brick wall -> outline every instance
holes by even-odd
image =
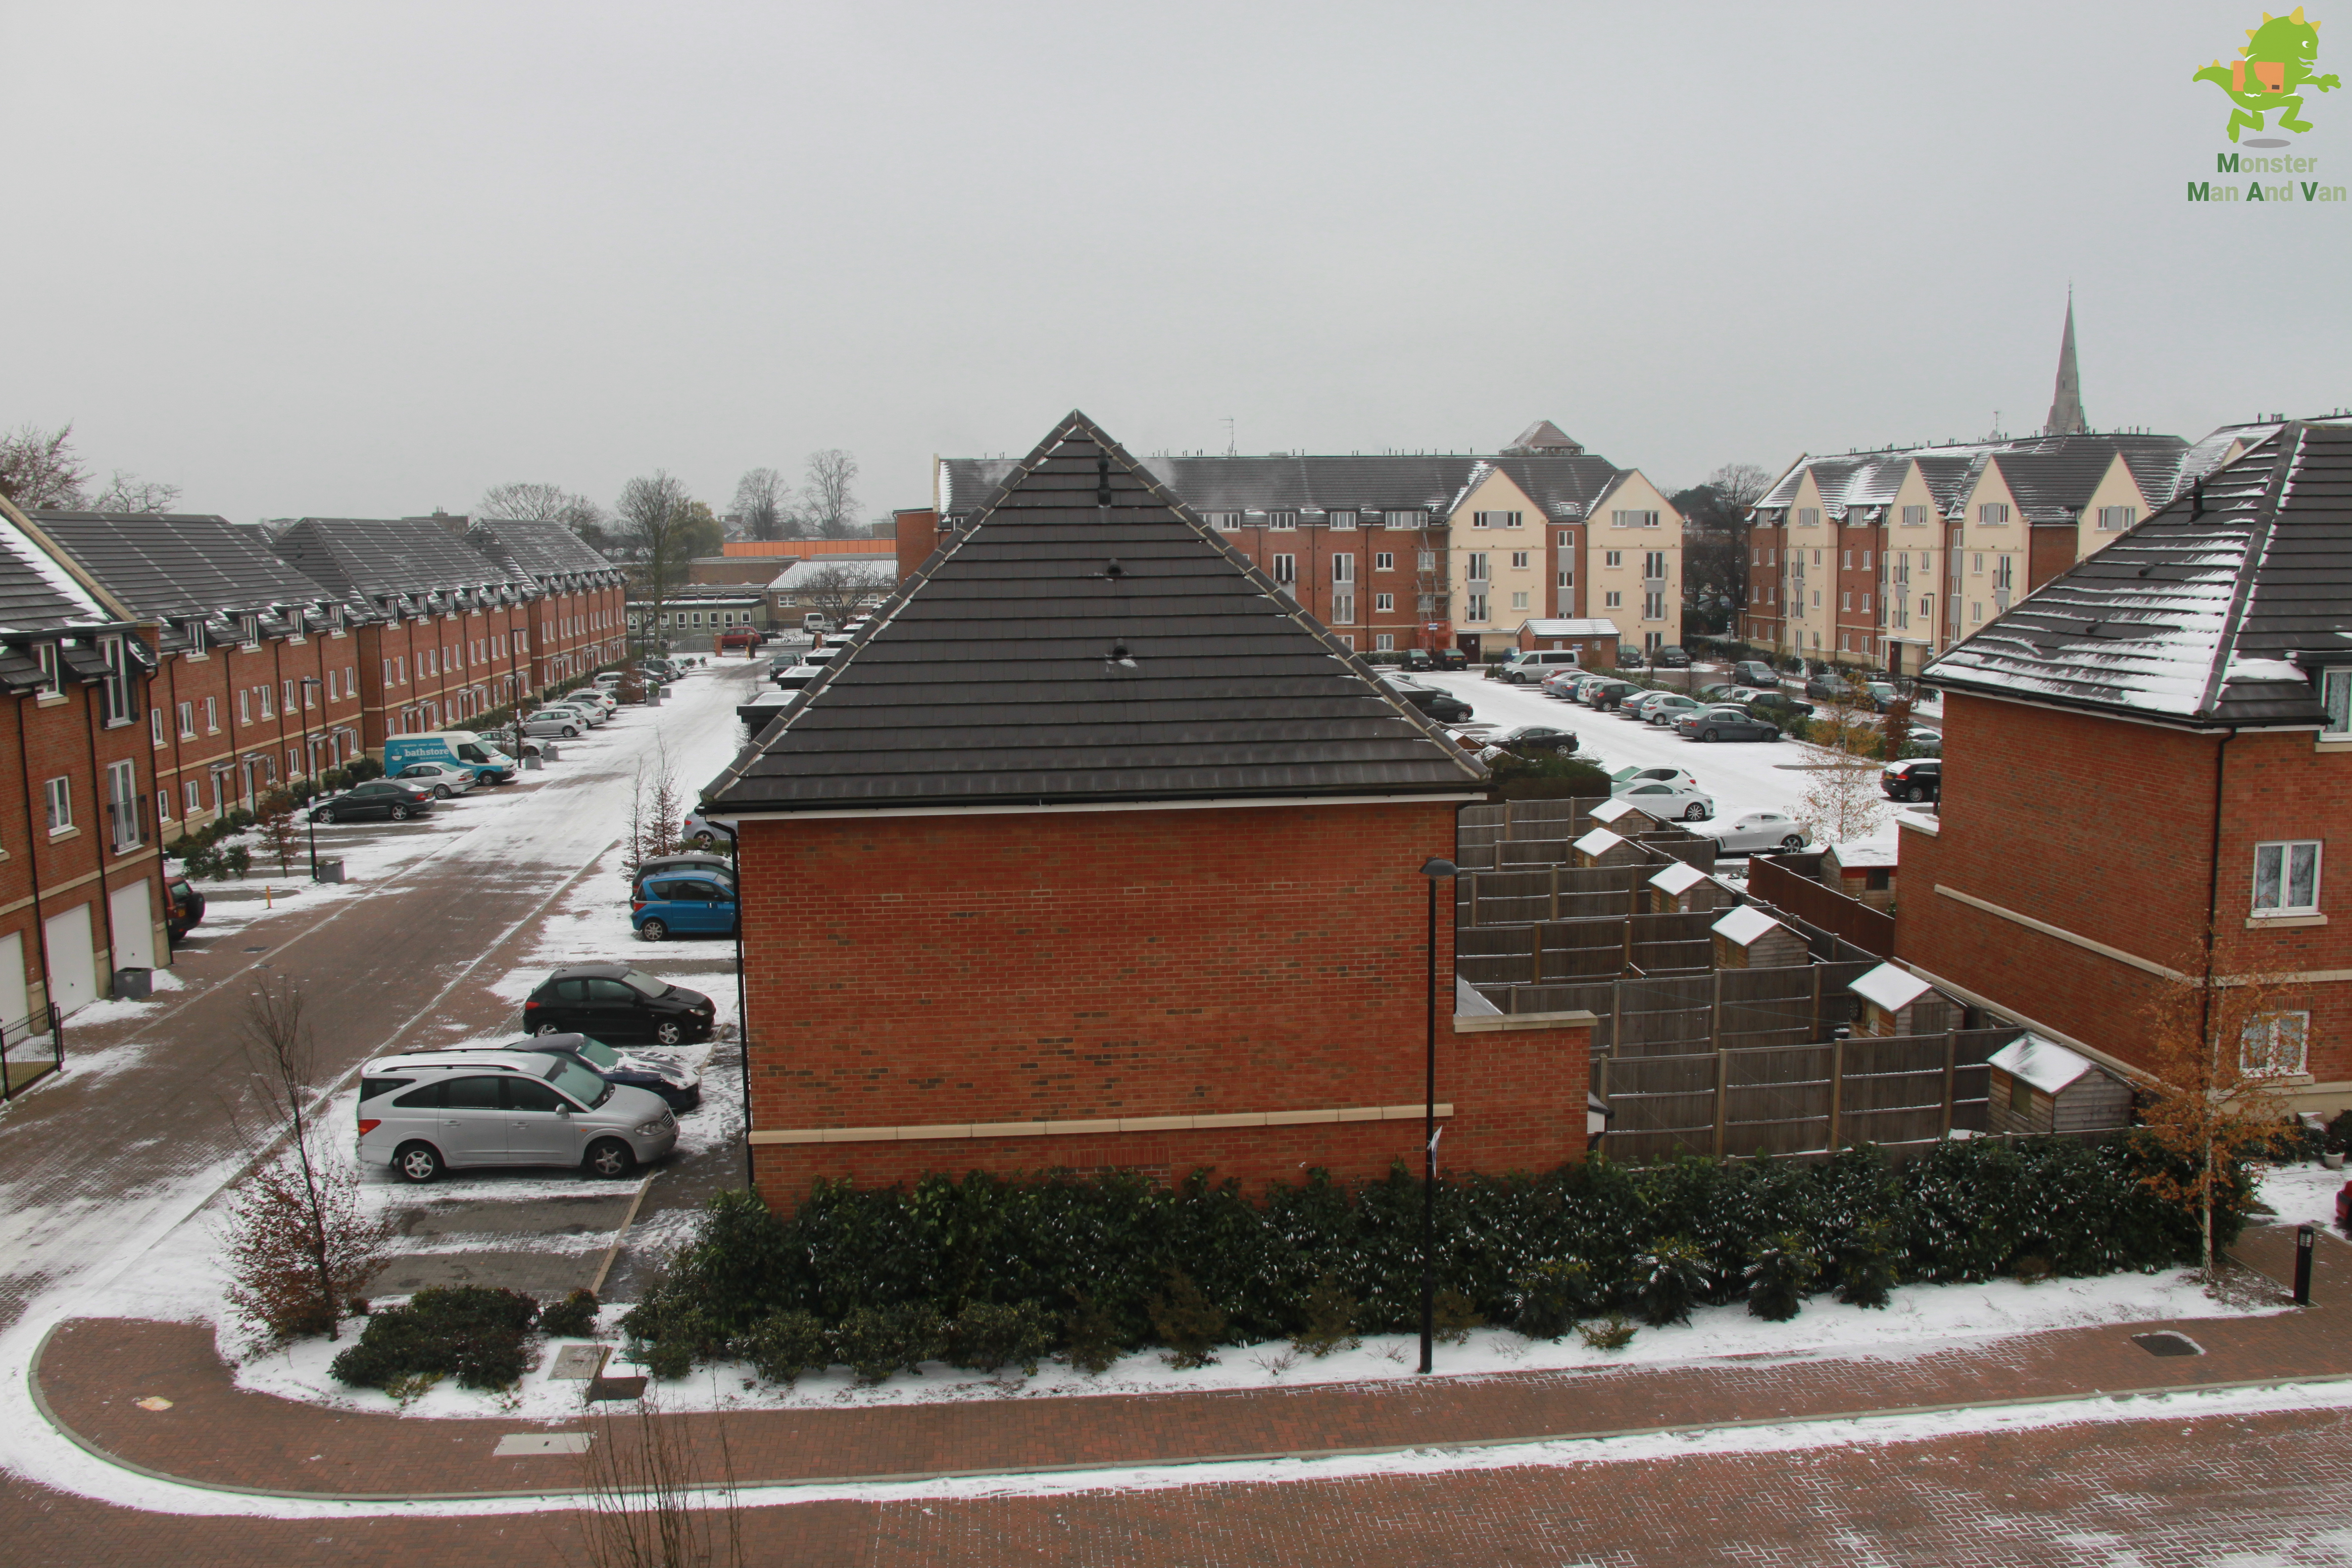
[[[2127,1061],[2146,1063],[2139,1018],[2158,981],[2142,970],[1935,892],[1938,883],[2176,971],[2199,973],[2210,899],[2217,910],[2217,966],[2223,974],[2352,971],[2352,911],[2322,861],[2322,925],[2249,927],[2254,846],[2273,839],[2325,839],[2352,817],[2352,755],[2316,752],[2311,732],[2243,733],[2228,742],[2218,880],[2212,853],[2218,738],[1948,693],[1945,701],[1944,789],[1938,836],[1903,831],[1897,955]],[[2352,1080],[2352,987],[2338,980],[2307,986],[2292,1004],[2312,1009],[2310,1071],[2320,1085]]]
[[[1453,805],[1405,805],[745,823],[741,848],[754,1129],[761,1131],[1217,1115],[1418,1105],[1423,1093],[1426,885],[1417,868],[1453,846]],[[924,1171],[1121,1165],[1178,1173],[1203,1162],[1252,1181],[1319,1163],[1357,1179],[1420,1147],[1417,1121],[1277,1127],[758,1147],[761,1190],[788,1203],[818,1173],[893,1181]],[[1451,923],[1440,907],[1440,1097],[1457,1107],[1444,1147],[1449,1168],[1546,1168],[1581,1152],[1586,1033],[1574,1026],[1455,1036],[1451,1016]]]

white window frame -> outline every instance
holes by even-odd
[[[1381,633],[1374,636],[1375,651],[1393,651],[1395,647],[1395,634]]]
[[[61,775],[45,780],[45,806],[47,828],[49,837],[57,837],[73,829],[69,777]]]
[[[1473,622],[1483,622],[1488,619],[1488,595],[1482,591],[1472,591],[1465,595],[1465,620]]]
[[[1490,555],[1485,552],[1472,552],[1467,554],[1465,563],[1465,581],[1472,583],[1491,582]]]
[[[139,795],[134,764],[129,760],[109,763],[107,770],[108,803],[111,809],[111,845],[118,854],[139,847],[142,838],[138,810]]]
[[[1802,527],[1811,527],[1820,525],[1821,514],[1819,508],[1798,508],[1797,512],[1797,525]]]
[[[1375,613],[1392,613],[1394,609],[1394,595],[1390,593],[1375,594]]]
[[[2264,841],[2254,846],[2251,914],[2256,919],[2309,915],[2320,912],[2324,841],[2316,840]],[[2304,899],[2295,902],[2298,865],[2304,867]]]
[[[1421,526],[1423,513],[1412,510],[1389,510],[1381,514],[1381,526],[1391,529],[1412,529]]]
[[[1516,611],[1526,611],[1528,607],[1528,593],[1525,591],[1514,591],[1511,595],[1510,607]]]
[[[1374,570],[1381,572],[1387,572],[1394,570],[1394,552],[1382,552],[1374,553]]]
[[[1976,522],[1980,527],[2006,525],[2010,520],[2011,509],[2007,503],[1998,502],[1979,502],[1977,508]]]
[[[1298,525],[1298,516],[1295,510],[1268,511],[1265,525],[1270,531],[1295,531]]]
[[[2311,1017],[2309,1011],[2293,1010],[2265,1014],[2247,1021],[2242,1031],[2239,1066],[2242,1073],[2251,1078],[2294,1078],[2306,1075]]]
[[[1901,510],[1900,525],[1906,527],[1926,527],[1928,521],[1928,509],[1926,505],[1912,504],[1904,506]]]
[[[1352,584],[1355,579],[1354,571],[1354,558],[1352,552],[1334,552],[1329,559],[1332,582],[1336,584]]]
[[[1624,509],[1612,510],[1610,525],[1613,528],[1636,528],[1654,529],[1661,526],[1661,513],[1653,510]]]
[[[2352,668],[2334,668],[2321,670],[2320,692],[2323,713],[2322,733],[2327,735],[2352,735]]]
[[[1493,528],[1516,529],[1523,526],[1523,513],[1517,510],[1482,510],[1474,512],[1472,522],[1474,528]]]
[[[1621,608],[1622,605],[1622,590],[1609,590],[1604,593],[1604,608]]]
[[[1358,515],[1352,511],[1333,511],[1326,514],[1327,529],[1338,531],[1355,531],[1358,526]]]
[[[1295,554],[1278,553],[1271,557],[1270,574],[1276,584],[1286,588],[1295,586],[1297,574],[1296,569],[1297,560]]]
[[[2131,505],[2119,505],[2100,506],[2097,514],[2097,528],[2103,531],[2121,531],[2129,530],[2137,521],[2137,510]]]

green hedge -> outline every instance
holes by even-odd
[[[657,1369],[674,1376],[696,1361],[743,1356],[775,1333],[768,1320],[799,1312],[827,1334],[872,1312],[952,1323],[973,1303],[1036,1304],[1064,1347],[1076,1336],[1128,1348],[1166,1342],[1167,1301],[1196,1284],[1232,1344],[1308,1332],[1310,1298],[1327,1279],[1346,1296],[1361,1331],[1403,1331],[1418,1323],[1421,1183],[1402,1167],[1352,1192],[1318,1173],[1297,1184],[1274,1184],[1257,1200],[1201,1173],[1173,1188],[1136,1178],[927,1178],[909,1190],[822,1186],[787,1219],[742,1192],[712,1198],[696,1235],[624,1325]],[[2142,1184],[2160,1156],[2144,1139],[2126,1133],[2104,1142],[1971,1140],[1943,1143],[1898,1166],[1871,1149],[1848,1151],[1823,1163],[1685,1161],[1641,1168],[1594,1160],[1534,1176],[1443,1180],[1438,1198],[1440,1281],[1488,1320],[1556,1335],[1580,1316],[1675,1310],[1675,1289],[1716,1304],[1749,1295],[1759,1269],[1865,1302],[1891,1280],[1942,1282],[1988,1279],[2029,1258],[2077,1277],[2195,1262],[2197,1226]],[[2233,1211],[2221,1224],[2226,1240],[2242,1222]]]

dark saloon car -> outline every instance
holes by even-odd
[[[167,939],[173,943],[181,942],[191,929],[202,921],[206,908],[206,899],[185,876],[173,876],[167,883]]]
[[[1577,750],[1577,738],[1575,733],[1556,728],[1534,724],[1522,724],[1497,731],[1482,737],[1486,744],[1520,754],[1547,753],[1567,754]]]
[[[1409,671],[1428,671],[1438,668],[1429,649],[1414,648],[1402,651],[1395,668]]]
[[[1678,645],[1665,645],[1657,649],[1653,657],[1653,663],[1655,668],[1663,669],[1684,669],[1691,668],[1692,661],[1687,652]]]
[[[1429,717],[1441,722],[1455,722],[1471,719],[1474,710],[1468,702],[1444,689],[1427,686],[1391,677],[1387,683],[1396,696],[1415,707]]]
[[[671,1046],[707,1040],[711,1035],[716,1009],[709,996],[669,984],[623,963],[574,964],[557,970],[530,995],[523,1007],[523,1027],[532,1035],[583,1034],[605,1042],[633,1042]]]
[[[608,1083],[642,1089],[660,1096],[673,1111],[692,1110],[702,1103],[699,1076],[667,1059],[625,1053],[585,1035],[559,1033],[533,1036],[499,1048],[520,1052],[534,1052],[569,1057]]]
[[[1458,647],[1435,650],[1433,656],[1437,668],[1443,670],[1455,671],[1467,669],[1468,658],[1466,653]]]
[[[376,818],[401,821],[430,811],[434,796],[430,786],[402,780],[377,779],[365,782],[316,804],[310,812],[310,820],[327,824]]]
[[[1940,758],[1917,758],[1890,763],[1883,770],[1881,781],[1883,793],[1891,799],[1908,802],[1938,801],[1940,794]]]
[[[1731,679],[1741,684],[1769,689],[1777,687],[1780,682],[1778,674],[1769,663],[1760,660],[1750,659],[1735,662],[1730,668]]]
[[[1748,710],[1732,705],[1686,710],[1675,721],[1675,727],[1682,736],[1706,742],[1723,741],[1779,741],[1781,732],[1778,725],[1751,714]]]

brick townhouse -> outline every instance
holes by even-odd
[[[49,546],[37,524],[0,500],[0,692],[11,710],[0,716],[0,1026],[13,1040],[41,1031],[52,1005],[63,1015],[110,993],[115,970],[154,966],[168,958],[158,834],[152,813],[154,757],[145,715],[147,678],[153,666],[152,641],[129,610]]]
[[[39,512],[33,516],[51,545],[151,627],[160,665],[152,678],[146,717],[154,765],[155,812],[166,836],[207,823],[231,805],[252,806],[273,787],[351,762],[362,750],[359,626],[367,612],[331,595],[271,552],[258,532],[215,516]]]
[[[572,529],[554,521],[474,519],[462,535],[467,545],[534,587],[539,596],[530,614],[530,691],[534,695],[625,658],[627,574],[588,545]]]
[[[1643,476],[1589,452],[1549,421],[1539,421],[1496,455],[1393,454],[1144,458],[1147,469],[1354,651],[1460,646],[1475,657],[1513,646],[1528,620],[1602,616],[1616,620],[1629,641],[1652,648],[1680,639],[1683,518]],[[937,459],[934,471],[934,520],[948,532],[966,524],[1014,466],[1005,459]],[[921,514],[910,512],[909,552],[923,545]]]
[[[529,575],[491,561],[430,518],[379,520],[304,518],[279,531],[272,542],[281,559],[339,599],[365,608],[357,630],[362,745],[379,754],[386,736],[461,727],[478,716],[532,696],[546,685],[534,655],[534,622],[567,620],[582,613],[581,595],[544,595]],[[558,634],[551,624],[542,636],[552,657]]]
[[[2352,913],[2341,865],[2352,816],[2352,426],[2290,422],[1928,666],[1921,678],[1945,694],[1941,810],[1902,815],[1896,955],[1939,986],[1996,1005],[2113,1066],[2147,1067],[2143,1010],[2159,987],[2264,983],[2283,1000],[2238,1046],[2248,1067],[2275,1074],[2306,1110],[2352,1107]]]
[[[1320,1165],[1349,1179],[1374,1176],[1422,1149],[1423,1034],[1432,964],[1442,1007],[1438,1085],[1449,1167],[1534,1170],[1581,1156],[1590,1014],[1454,1019],[1450,912],[1428,939],[1426,860],[1452,855],[1456,811],[1484,785],[1483,771],[1407,707],[1234,543],[1080,415],[1072,414],[1001,481],[799,704],[704,792],[705,809],[740,825],[751,1145],[760,1191],[784,1203],[823,1176],[887,1184],[933,1172],[1125,1168],[1177,1177],[1200,1165],[1253,1183]]]

